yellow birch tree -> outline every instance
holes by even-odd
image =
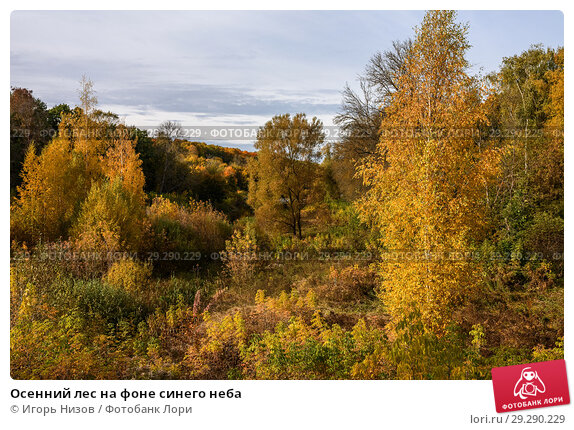
[[[395,323],[418,314],[426,331],[441,334],[449,321],[449,315],[457,303],[478,284],[479,274],[471,260],[460,256],[468,250],[484,229],[486,208],[484,204],[486,162],[478,140],[472,133],[478,123],[485,120],[482,104],[482,86],[466,73],[468,64],[464,54],[470,46],[466,38],[467,26],[456,23],[454,11],[431,11],[426,14],[420,28],[415,28],[416,38],[405,64],[405,73],[398,78],[398,89],[394,94],[382,120],[381,136],[376,155],[364,163],[358,170],[369,190],[359,204],[364,218],[381,231],[380,250],[384,251],[380,271],[381,277],[380,294]]]

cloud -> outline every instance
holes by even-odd
[[[94,82],[101,107],[115,111],[132,124],[153,125],[167,119],[204,124],[262,124],[275,114],[302,112],[320,117],[328,126],[339,107],[341,90],[347,81],[352,84],[374,52],[390,48],[392,41],[412,36],[412,28],[419,23],[425,12],[419,11],[62,11],[16,11],[11,16],[11,85],[27,87],[50,106],[60,103],[76,104],[78,81],[85,72]],[[563,43],[563,17],[558,13],[537,11],[525,12],[461,11],[461,19],[471,21],[471,62],[492,71],[500,62],[502,56],[517,53],[534,43],[541,42],[551,46]],[[491,42],[505,40],[505,44]]]

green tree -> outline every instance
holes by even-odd
[[[177,168],[181,165],[182,151],[179,138],[182,136],[182,128],[178,123],[171,121],[166,121],[159,125],[159,131],[155,143],[160,160],[158,164],[156,192],[161,193],[173,191],[177,188],[177,179],[173,173],[179,169]]]
[[[520,194],[521,212],[530,213],[538,206],[556,206],[563,197],[563,140],[561,134],[563,127],[563,75],[564,71],[563,50],[544,49],[540,46],[534,46],[521,54],[505,58],[500,71],[494,78],[497,86],[497,91],[493,98],[495,122],[505,132],[500,134],[499,144],[504,150],[503,169],[498,185],[497,194],[503,197],[496,203],[504,205]]]
[[[48,110],[50,129],[50,134],[53,138],[58,131],[59,125],[61,121],[63,115],[72,113],[72,109],[66,104],[59,104]]]
[[[490,77],[497,89],[487,100],[490,120],[495,130],[502,130],[493,140],[501,154],[499,174],[488,191],[494,222],[491,244],[501,254],[528,255],[539,254],[544,258],[529,262],[525,259],[513,260],[513,265],[501,264],[496,267],[495,284],[508,286],[513,282],[515,288],[522,288],[539,278],[538,272],[545,271],[544,265],[552,268],[549,278],[554,279],[547,285],[562,284],[563,262],[553,256],[563,253],[564,197],[564,52],[562,47],[556,50],[533,46],[524,52],[504,59],[499,72]],[[517,275],[509,276],[510,273],[518,273],[522,281],[516,282]]]
[[[136,144],[135,149],[142,162],[142,169],[145,179],[145,191],[148,192],[155,190],[157,168],[156,163],[158,155],[152,138],[149,137],[148,132],[134,127],[130,129],[131,134],[136,137]]]

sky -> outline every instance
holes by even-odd
[[[341,92],[346,82],[353,86],[373,53],[391,48],[392,40],[402,40],[414,36],[413,28],[423,19],[424,11],[57,11],[14,11],[11,16],[11,86],[28,88],[50,107],[60,103],[79,105],[77,90],[83,73],[94,82],[100,109],[117,113],[128,125],[155,127],[165,120],[177,121],[184,126],[217,126],[230,127],[261,126],[275,114],[304,112],[309,116],[316,116],[329,127],[340,106]],[[563,45],[563,14],[558,11],[460,11],[457,20],[470,24],[468,37],[472,46],[467,55],[473,73],[495,71],[504,57],[515,55],[536,44],[554,48]],[[235,140],[230,146],[252,145],[252,141]]]

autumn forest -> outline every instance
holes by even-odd
[[[336,140],[327,135],[326,126],[310,112],[279,112],[257,129],[254,152],[189,139],[178,122],[165,121],[153,132],[124,123],[116,113],[100,110],[96,93],[98,83],[85,76],[79,81],[77,106],[61,104],[49,108],[30,88],[10,88],[10,368],[14,379],[489,379],[491,367],[564,358],[564,49],[537,45],[502,60],[496,72],[475,75],[470,73],[468,27],[453,11],[428,11],[409,39],[394,41],[390,50],[373,53],[354,86],[341,87],[341,104],[335,123],[340,132]]]

